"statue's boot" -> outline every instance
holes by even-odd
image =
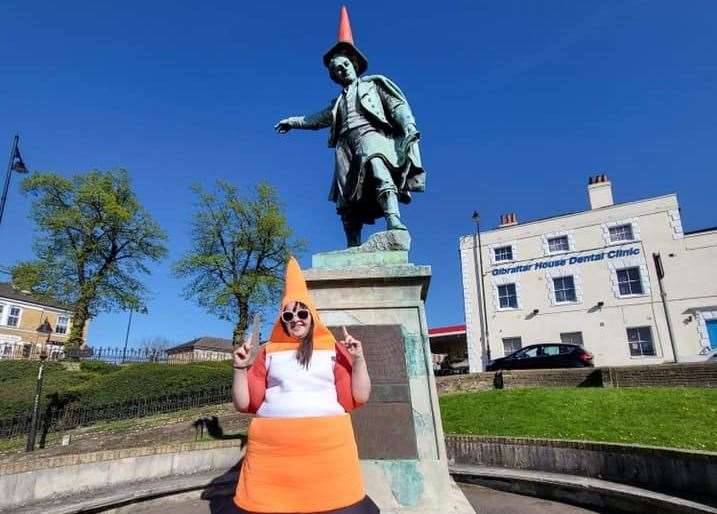
[[[401,222],[397,196],[396,192],[388,190],[384,192],[379,198],[379,203],[383,210],[386,223],[386,230],[407,230],[407,227]]]
[[[361,245],[361,236],[362,226],[354,223],[350,223],[344,222],[344,230],[346,235],[347,243],[347,247],[355,247]]]

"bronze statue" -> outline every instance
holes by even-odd
[[[329,146],[336,149],[335,171],[329,197],[334,202],[343,224],[349,247],[361,245],[361,231],[364,224],[373,224],[376,218],[385,217],[387,230],[407,230],[400,218],[399,203],[410,203],[412,192],[422,192],[425,188],[425,172],[422,166],[418,145],[419,135],[414,118],[406,97],[396,84],[383,75],[360,76],[367,70],[367,60],[354,45],[347,9],[342,6],[339,21],[338,42],[322,57],[331,79],[342,87],[341,93],[327,108],[311,115],[290,117],[280,121],[274,128],[282,134],[294,128],[315,130],[329,127]]]

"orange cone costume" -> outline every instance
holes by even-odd
[[[372,512],[361,507],[361,503],[373,504],[366,496],[349,412],[360,405],[353,400],[351,389],[352,359],[342,344],[338,344],[332,334],[320,320],[297,261],[292,257],[287,264],[284,293],[280,309],[293,302],[301,302],[309,309],[312,319],[313,350],[309,367],[302,366],[295,356],[301,342],[284,331],[279,315],[268,342],[259,352],[247,375],[250,398],[249,412],[257,414],[249,427],[247,451],[241,469],[234,500],[239,508],[249,512],[266,513]]]

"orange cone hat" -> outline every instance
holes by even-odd
[[[356,71],[358,76],[365,72],[368,66],[367,60],[363,55],[356,47],[354,41],[348,13],[346,6],[342,6],[340,12],[337,39],[337,43],[324,55],[323,60],[324,64],[328,67],[332,57],[338,54],[342,54],[348,56],[353,59],[357,67]]]
[[[285,284],[278,317],[269,339],[273,346],[274,350],[294,348],[298,347],[300,341],[285,332],[281,318],[281,312],[285,306],[293,302],[300,302],[307,306],[312,316],[313,349],[330,349],[334,347],[335,339],[329,330],[321,321],[312,298],[309,293],[304,277],[297,260],[291,256],[286,265]]]
[[[337,40],[339,42],[344,42],[349,44],[354,45],[354,42],[349,18],[348,13],[346,6],[342,6],[340,12],[338,29]]]

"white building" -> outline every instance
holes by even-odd
[[[613,203],[611,184],[605,175],[591,177],[588,189],[590,210],[519,224],[514,213],[503,215],[499,228],[480,233],[480,250],[475,235],[462,236],[459,241],[463,284],[468,353],[471,373],[482,370],[489,357],[493,359],[504,356],[521,347],[540,342],[568,342],[581,344],[594,355],[597,366],[675,362],[674,347],[678,357],[698,354],[705,347],[717,348],[717,227],[687,233],[683,233],[677,196],[673,194],[618,204]],[[659,254],[664,272],[663,285],[666,301],[662,300],[654,254]],[[479,275],[482,279],[486,298],[483,312]]]

